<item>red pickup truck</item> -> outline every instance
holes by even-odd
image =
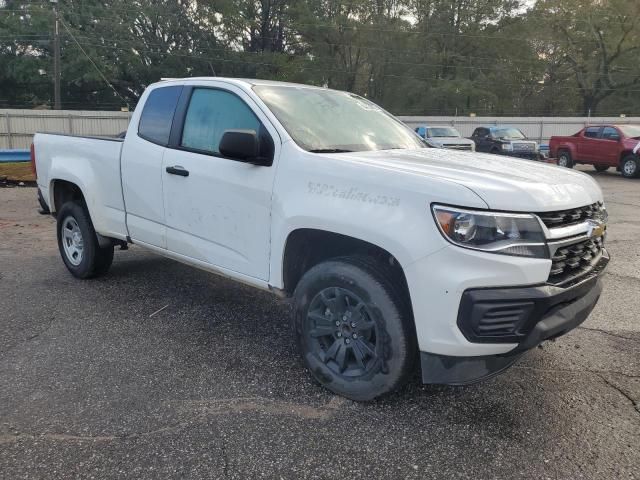
[[[615,167],[625,178],[632,178],[640,175],[640,126],[634,125],[594,125],[586,127],[579,132],[571,136],[551,136],[549,148],[551,156],[558,159],[558,165],[571,168],[576,164],[592,164],[597,171],[604,171],[611,167]]]

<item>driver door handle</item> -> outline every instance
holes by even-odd
[[[175,175],[186,177],[190,176],[189,175],[189,171],[185,169],[181,166],[178,165],[174,166],[170,166],[166,167],[166,172],[170,174]]]

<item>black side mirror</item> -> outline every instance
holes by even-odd
[[[219,145],[219,151],[225,157],[248,163],[263,164],[259,155],[260,148],[258,136],[255,130],[226,130],[221,139]]]

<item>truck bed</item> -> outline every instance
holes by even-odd
[[[80,187],[83,192],[90,192],[85,200],[97,233],[106,236],[124,239],[127,235],[124,204],[120,174],[120,159],[123,142],[122,138],[79,136],[60,134],[36,133],[33,140],[38,184],[43,196],[51,211],[55,211],[54,196],[55,183],[62,181],[72,182]]]

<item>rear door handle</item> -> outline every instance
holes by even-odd
[[[173,175],[183,176],[184,177],[188,177],[189,175],[189,171],[183,168],[182,166],[177,165],[175,166],[170,166],[166,167],[166,172]]]

